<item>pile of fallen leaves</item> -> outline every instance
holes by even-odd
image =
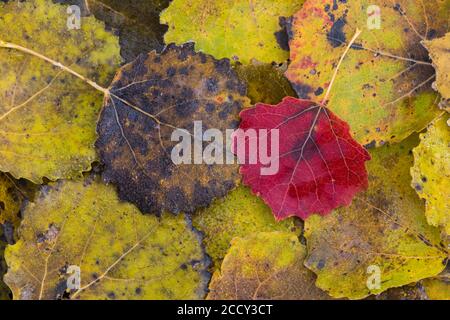
[[[450,299],[450,279],[446,269],[450,236],[450,81],[449,0],[337,0],[213,0],[96,0],[74,1],[29,0],[0,2],[0,277],[0,299],[363,299]],[[176,143],[170,137],[177,127],[191,132],[194,121],[201,121],[207,129],[280,129],[279,172],[262,176],[263,162],[222,165],[173,163],[170,156]],[[69,4],[81,7],[80,28],[68,28]],[[368,19],[379,18],[380,28],[371,28]],[[78,268],[80,283],[72,282],[74,267]]]

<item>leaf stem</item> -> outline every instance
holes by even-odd
[[[109,90],[101,86],[95,82],[87,78],[73,70],[69,68],[61,63],[54,60],[37,52],[22,46],[0,40],[0,47],[14,49],[34,56],[46,61],[59,68],[77,77],[93,87],[99,91],[104,92],[105,96],[109,96]]]
[[[333,85],[340,67],[345,57],[352,46],[361,33],[362,31],[358,29],[357,29],[354,36],[348,44],[346,48],[346,49],[341,57],[337,66],[334,72],[333,76],[327,89],[326,95],[322,101],[321,105],[326,105],[328,99]]]

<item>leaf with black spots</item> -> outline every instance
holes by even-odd
[[[105,30],[103,24],[92,17],[83,18],[80,30],[67,30],[67,6],[56,4],[46,0],[30,0],[25,2],[13,1],[0,5],[0,170],[9,173],[16,178],[25,178],[35,183],[42,183],[44,177],[52,180],[80,177],[83,171],[90,171],[92,162],[96,160],[96,153],[94,147],[96,122],[102,106],[102,93],[95,90],[84,81],[61,69],[60,65],[70,66],[71,70],[102,85],[109,83],[120,61],[118,39]],[[38,52],[48,59],[59,60],[60,66],[52,65],[37,55],[30,54],[30,51]],[[22,52],[16,50],[20,45]]]
[[[177,128],[186,131],[192,144],[197,143],[202,147],[210,143],[201,143],[199,137],[194,135],[194,121],[201,121],[203,130],[212,128],[220,130],[225,136],[226,129],[236,129],[239,123],[239,111],[250,103],[245,96],[246,89],[231,68],[228,60],[217,60],[210,56],[194,51],[193,45],[187,44],[180,47],[171,44],[160,54],[152,52],[123,67],[116,76],[109,89],[110,93],[100,117],[97,130],[99,135],[96,145],[102,161],[105,165],[104,179],[118,186],[120,198],[136,204],[144,213],[160,213],[165,210],[175,213],[182,212],[193,212],[199,207],[206,207],[214,198],[223,196],[237,184],[240,179],[237,164],[219,165],[209,165],[204,162],[197,164],[175,164],[170,156],[178,142],[171,141],[172,134]],[[225,155],[227,151],[225,144],[216,151]],[[189,153],[189,159],[193,160]]]
[[[355,29],[363,30],[360,36],[353,45],[341,67],[335,81],[333,90],[329,96],[329,108],[350,125],[353,135],[358,142],[365,145],[371,144],[379,146],[387,142],[400,142],[414,132],[419,132],[441,113],[438,107],[439,98],[431,86],[435,78],[435,71],[429,59],[428,52],[420,42],[444,35],[448,30],[448,0],[364,0],[358,1],[308,0],[293,18],[290,27],[290,47],[291,63],[286,74],[300,98],[307,98],[317,102],[321,102],[330,84],[331,77],[345,48]],[[376,19],[380,19],[381,24],[379,30],[376,26]]]

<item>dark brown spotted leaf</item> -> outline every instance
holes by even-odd
[[[207,206],[214,198],[223,196],[239,182],[238,165],[174,164],[171,158],[172,148],[180,142],[171,142],[171,136],[176,128],[188,130],[193,145],[193,134],[194,121],[202,121],[203,130],[215,128],[224,133],[226,129],[235,129],[239,124],[239,111],[249,103],[249,99],[245,97],[246,89],[230,66],[228,59],[216,60],[211,56],[195,52],[192,43],[179,47],[170,44],[161,54],[152,52],[145,56],[141,55],[134,62],[123,67],[116,76],[110,88],[111,95],[106,101],[97,128],[99,137],[96,146],[105,165],[104,179],[117,185],[120,197],[137,205],[145,213],[160,213],[165,210],[175,213],[182,212],[193,212],[196,208]],[[209,143],[203,143],[202,147],[206,147]]]

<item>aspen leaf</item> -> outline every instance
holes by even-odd
[[[243,176],[243,183],[249,186],[254,193],[262,197],[271,208],[276,219],[280,220],[292,216],[297,216],[303,219],[314,213],[325,215],[338,206],[349,205],[354,195],[367,187],[367,174],[364,163],[371,158],[366,150],[351,137],[347,123],[341,120],[326,108],[310,101],[287,97],[282,102],[275,106],[263,104],[258,104],[253,108],[242,111],[240,128],[245,132],[252,129],[257,131],[267,130],[268,150],[271,150],[273,130],[279,130],[279,142],[278,170],[272,174],[262,175],[262,168],[266,166],[259,160],[254,164],[248,162],[250,148],[245,148],[245,155],[239,154],[235,149],[241,164],[240,172]],[[243,137],[248,141],[249,137]]]
[[[441,227],[446,234],[450,236],[450,156],[449,152],[450,148],[450,129],[447,123],[449,116],[446,114],[429,126],[426,133],[420,135],[421,143],[413,150],[414,156],[414,165],[411,169],[412,179],[412,186],[416,191],[420,197],[426,201],[426,208],[425,213],[428,223],[432,225]]]
[[[8,246],[4,254],[9,268],[4,280],[11,289],[15,299],[56,299],[68,296],[72,299],[198,299],[204,296],[208,278],[206,272],[208,265],[206,257],[201,247],[199,235],[192,229],[185,216],[164,215],[160,218],[142,215],[135,206],[120,202],[113,188],[102,184],[95,179],[89,178],[84,181],[76,181],[58,182],[49,187],[44,187],[35,203],[31,203],[26,207],[23,221],[19,230],[20,239],[16,244]],[[80,269],[81,283],[78,289],[67,288],[67,283],[71,275],[67,273],[72,265]]]
[[[439,230],[427,224],[424,213],[424,206],[411,187],[409,169],[413,162],[411,151],[417,144],[417,137],[413,136],[400,144],[375,149],[371,152],[372,160],[368,162],[369,182],[369,189],[354,199],[351,207],[338,209],[326,217],[312,216],[305,222],[305,237],[307,241],[308,256],[304,264],[318,275],[316,285],[334,297],[339,298],[361,299],[372,294],[378,294],[390,288],[403,286],[439,274],[445,267],[448,253],[440,240]]]
[[[442,96],[442,100],[440,106],[450,112],[450,80],[449,76],[450,72],[450,33],[446,33],[443,37],[435,39],[424,41],[423,45],[428,49],[431,60],[432,59],[436,72],[436,82],[433,83],[433,88],[439,92]]]
[[[96,137],[95,124],[102,105],[102,93],[98,92],[81,80],[40,58],[20,51],[1,47],[0,52],[0,160],[0,171],[9,172],[16,178],[26,178],[35,183],[41,183],[44,176],[50,180],[78,177],[84,171],[88,171],[96,157],[94,146]],[[26,2],[12,1],[0,4],[0,40],[13,43],[40,53],[65,65],[88,78],[102,84],[107,84],[120,61],[118,41],[114,36],[104,30],[104,25],[91,17],[83,18],[80,30],[67,30],[67,7],[43,0],[31,0]]]
[[[105,164],[104,179],[117,185],[121,199],[134,203],[145,213],[160,213],[165,210],[175,213],[182,212],[190,213],[201,207],[207,207],[214,198],[226,195],[240,180],[237,164],[215,165],[207,164],[203,152],[209,143],[200,141],[199,136],[195,134],[195,122],[200,123],[203,131],[210,128],[218,129],[223,134],[229,129],[236,129],[239,123],[239,111],[249,104],[245,85],[239,81],[228,60],[216,60],[211,56],[195,52],[192,43],[181,46],[169,45],[160,55],[153,51],[146,56],[142,55],[132,63],[123,67],[116,76],[109,89],[110,93],[100,117],[97,129],[99,136],[96,146],[99,151],[101,160]],[[191,147],[179,152],[188,157],[188,163],[175,164],[172,156],[175,147],[182,142],[172,141],[172,135],[176,130],[186,132],[191,142]],[[220,144],[216,153],[225,164],[226,147],[225,137],[223,137],[223,148]],[[200,146],[200,163],[196,163],[195,144]]]
[[[245,237],[258,232],[280,231],[291,232],[297,231],[298,228],[293,219],[286,220],[282,222],[277,223],[273,216],[269,207],[265,205],[263,201],[251,193],[249,189],[240,185],[238,188],[230,192],[225,198],[214,201],[208,208],[197,211],[193,217],[193,226],[204,234],[204,243],[208,254],[212,259],[216,268],[218,268],[230,245],[231,240],[236,237]]]
[[[307,98],[318,102],[322,101],[329,85],[331,77],[346,46],[355,29],[361,29],[362,33],[342,64],[329,97],[329,107],[338,116],[349,123],[356,140],[364,145],[369,144],[379,146],[389,141],[398,143],[414,132],[419,132],[441,113],[437,106],[438,96],[431,87],[436,76],[426,50],[420,42],[444,35],[448,30],[448,0],[413,1],[409,0],[369,0],[355,1],[307,0],[291,22],[290,33],[291,63],[286,74],[300,98]],[[380,19],[380,28],[373,27],[372,19]]]
[[[283,23],[283,17],[289,17],[301,7],[303,0],[285,0],[281,1],[265,0],[237,0],[221,1],[199,0],[174,0],[170,5],[161,15],[161,23],[169,25],[169,29],[164,38],[166,43],[174,42],[180,44],[190,41],[194,41],[198,50],[211,54],[217,58],[228,58],[239,61],[244,64],[248,64],[253,59],[266,63],[286,61],[289,57],[287,41]]]
[[[220,270],[214,274],[209,287],[210,291],[207,298],[213,300],[275,300],[279,299],[296,300],[323,300],[330,299],[327,294],[314,286],[315,277],[313,273],[303,266],[306,253],[306,249],[298,240],[296,234],[283,232],[257,233],[245,238],[235,238],[230,249],[225,257]]]

